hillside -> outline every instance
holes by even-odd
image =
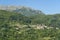
[[[29,19],[30,22],[30,18],[27,17],[22,15],[23,14],[14,13],[16,12],[11,12],[3,10],[0,10],[0,25],[5,23],[14,22],[20,23],[23,24],[27,24]]]
[[[23,8],[21,7],[20,9],[16,9],[15,11],[15,9],[10,11],[10,8],[9,10],[5,10],[4,8],[4,10],[0,9],[0,40],[60,40],[60,14],[48,15],[44,14],[42,11],[36,10],[30,8],[24,7]]]

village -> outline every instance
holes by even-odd
[[[15,26],[17,28],[15,29],[24,28],[28,28],[39,29],[44,29],[42,30],[47,29],[53,29],[55,27],[49,27],[43,24],[38,24],[34,25],[28,24],[30,25],[21,25],[18,23],[10,26]],[[60,29],[56,27],[55,29]]]

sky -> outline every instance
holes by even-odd
[[[40,10],[44,13],[47,14],[53,14],[60,13],[60,0],[0,0],[0,5],[5,5],[5,6],[9,5],[20,6],[25,6],[30,7],[35,9]]]

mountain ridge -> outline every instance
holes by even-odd
[[[37,10],[29,7],[21,6],[0,6],[0,10],[5,10],[18,13],[22,13],[23,15],[28,16],[39,15],[44,14],[41,10]]]

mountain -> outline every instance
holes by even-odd
[[[22,6],[0,6],[0,10],[5,10],[13,12],[20,13],[23,15],[28,16],[40,15],[42,14],[43,16],[44,14],[42,11],[33,9],[33,8]]]
[[[24,15],[29,16],[39,15],[43,14],[41,15],[45,14],[43,12],[39,10],[35,10],[31,8],[23,7],[22,8],[14,10],[14,12],[21,13]]]

